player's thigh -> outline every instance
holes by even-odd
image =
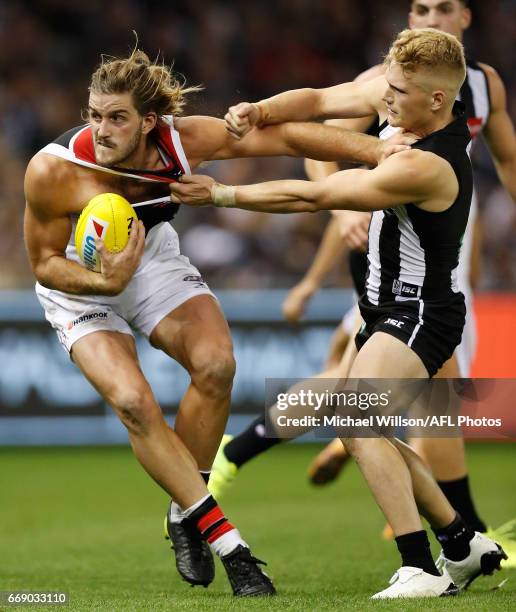
[[[188,300],[173,310],[160,321],[153,330],[150,336],[150,341],[153,346],[162,350],[190,370],[194,367],[196,362],[220,358],[231,361],[233,357],[233,348],[228,324],[217,301],[211,295],[199,295]]]
[[[456,351],[451,358],[447,360],[434,376],[433,378],[441,379],[454,378],[461,378],[460,370]]]
[[[354,360],[349,373],[349,378],[428,378],[428,373],[420,357],[402,341],[395,337],[384,332],[375,332],[364,344]]]
[[[360,349],[350,369],[347,386],[351,389],[379,393],[388,393],[389,401],[387,405],[378,408],[381,414],[396,414],[409,408],[426,387],[428,379],[428,372],[420,357],[401,340],[385,332],[375,332]],[[383,382],[379,379],[388,379]]]
[[[152,400],[152,392],[139,364],[134,339],[131,335],[112,331],[97,331],[82,337],[73,344],[71,354],[72,359],[103,398],[116,409],[122,409],[131,404],[144,404]]]

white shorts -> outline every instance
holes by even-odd
[[[124,291],[115,297],[73,295],[46,288],[36,283],[36,292],[47,319],[55,330],[62,345],[69,352],[77,340],[95,331],[114,331],[132,335],[136,331],[148,337],[159,322],[174,309],[193,297],[205,294],[215,297],[202,278],[198,270],[190,263],[188,258],[179,254],[177,242],[170,249],[170,241],[165,249],[156,253],[144,266],[140,266]]]

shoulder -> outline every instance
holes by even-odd
[[[409,189],[419,188],[425,190],[430,187],[433,188],[438,185],[443,181],[449,180],[455,176],[454,172],[450,164],[443,158],[431,152],[417,149],[411,149],[391,155],[374,170],[385,180],[402,183]]]
[[[39,152],[29,161],[25,176],[25,184],[31,186],[35,186],[39,188],[53,185],[72,175],[73,171],[73,165],[68,161],[47,153]]]
[[[220,128],[220,126],[224,126],[224,122],[220,119],[208,116],[195,115],[197,116],[188,116],[175,118],[174,123],[174,127],[179,133],[182,139],[196,137],[214,128]]]
[[[414,172],[418,174],[433,175],[443,167],[443,164],[449,166],[448,162],[441,157],[429,151],[413,148],[395,154],[388,157],[381,165],[388,163],[397,165],[404,168],[406,172]]]
[[[48,203],[56,201],[56,195],[65,192],[70,184],[74,176],[74,171],[73,164],[65,160],[46,153],[39,152],[29,162],[25,175],[24,188],[27,201],[30,205],[37,207],[39,203],[44,203],[47,208]]]
[[[226,130],[224,121],[210,116],[188,116],[179,118],[175,120],[175,127],[179,134],[182,145],[191,167],[193,168],[205,161],[221,158],[221,154],[225,159],[227,155],[220,152],[224,147],[233,146],[237,141],[231,138]]]
[[[482,70],[486,76],[487,80],[492,109],[496,110],[502,106],[505,107],[505,99],[506,95],[504,83],[496,70],[492,66],[483,63],[477,62],[477,64]]]

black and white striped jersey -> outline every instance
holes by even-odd
[[[448,161],[456,174],[459,185],[459,193],[453,204],[445,211],[438,213],[427,212],[411,203],[373,212],[369,231],[368,270],[365,295],[369,303],[378,306],[415,300],[442,301],[459,292],[457,281],[457,270],[462,239],[467,224],[473,187],[471,164],[466,150],[470,140],[464,104],[456,102],[454,106],[455,119],[444,128],[416,142],[412,147],[432,152]]]
[[[457,99],[464,103],[468,126],[473,143],[475,138],[480,134],[486,123],[489,117],[491,107],[489,87],[487,77],[483,69],[477,63],[472,60],[467,60],[467,67],[466,78],[461,88]]]

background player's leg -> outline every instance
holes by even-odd
[[[423,438],[419,437],[409,438],[409,445],[431,466],[434,477],[438,480],[454,480],[466,476],[467,472],[463,436],[459,436],[451,438]],[[455,378],[460,378],[460,374],[456,357],[452,356],[437,373],[434,378],[438,379]]]
[[[137,458],[149,475],[184,507],[189,507],[207,494],[206,485],[199,474],[195,460],[177,435],[170,431],[148,383],[143,375],[138,362],[133,337],[117,332],[99,331],[83,337],[73,344],[72,358],[87,378],[100,394],[113,408],[128,431],[130,443]]]
[[[454,437],[442,438],[431,437],[427,438],[415,437],[409,439],[409,444],[429,465],[436,480],[449,501],[454,508],[464,519],[467,524],[475,531],[485,532],[487,528],[486,524],[478,515],[470,490],[465,451],[464,438],[461,434]],[[457,358],[455,353],[443,366],[438,372],[434,378],[439,379],[453,379],[461,377]]]
[[[311,426],[275,430],[276,437],[268,437],[266,418],[265,414],[255,419],[245,430],[235,437],[227,436],[218,451],[214,465],[210,485],[210,489],[219,500],[233,483],[238,470],[246,463],[280,443],[302,435],[311,430]],[[288,393],[297,392],[305,386],[310,390],[314,390],[314,379],[344,379],[356,354],[355,342],[351,339],[347,344],[337,366],[323,372],[288,389]],[[290,406],[285,410],[279,411],[276,404],[268,409],[267,417],[269,428],[274,429],[274,424],[280,414],[287,418],[297,418],[301,416],[298,406]],[[339,442],[343,457],[340,462],[339,470],[348,456],[343,446]],[[306,414],[313,415],[313,408]],[[358,315],[358,322],[362,319]],[[359,323],[355,325],[358,330]]]
[[[324,485],[333,481],[340,473],[342,469],[350,458],[350,456],[345,447],[338,439],[333,440],[313,459],[308,468],[308,476],[311,483],[317,485]],[[342,379],[347,378],[352,364],[357,354],[354,338],[360,327],[363,321],[360,315],[358,308],[356,308],[356,314],[353,331],[339,362],[335,376]]]
[[[325,370],[333,369],[339,365],[346,349],[352,338],[344,327],[342,322],[335,330],[332,336],[324,367]]]
[[[217,302],[211,296],[203,295],[192,298],[164,317],[151,333],[150,340],[155,347],[159,348],[183,365],[188,371],[191,377],[191,382],[181,401],[175,424],[175,430],[197,461],[200,470],[209,472],[222,437],[228,417],[232,385],[235,369],[232,345],[228,325]]]

